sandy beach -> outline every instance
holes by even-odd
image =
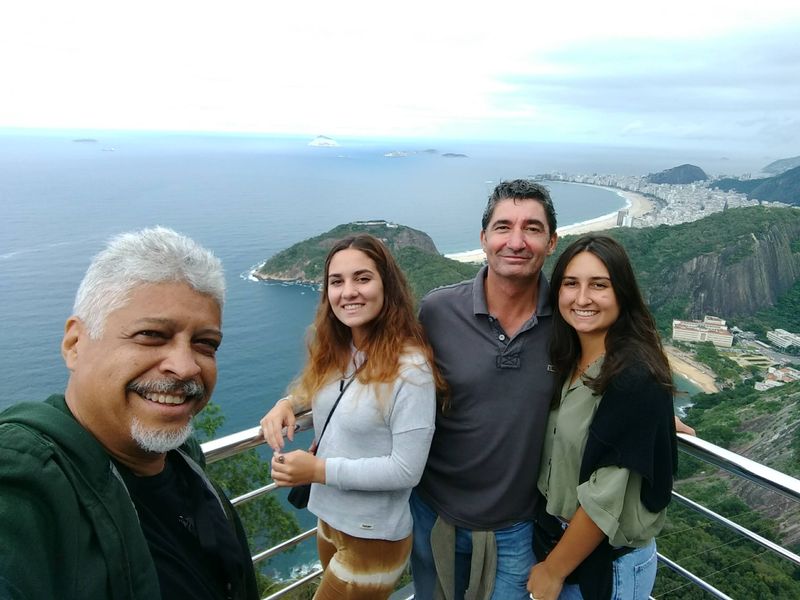
[[[559,236],[583,234],[595,231],[600,231],[617,227],[617,219],[618,211],[598,217],[597,218],[558,228],[557,232]],[[653,203],[644,196],[638,193],[614,188],[600,186],[596,186],[616,193],[626,200],[626,206],[622,210],[628,209],[631,218],[638,218],[650,212],[654,208]]]
[[[688,355],[670,346],[665,346],[664,350],[667,355],[671,368],[674,372],[691,381],[702,389],[706,393],[714,393],[719,391],[716,385],[716,381],[714,375],[703,365],[695,361]]]
[[[618,210],[593,219],[558,228],[557,232],[559,236],[574,235],[610,229],[616,227]],[[622,210],[627,209],[631,217],[635,218],[640,217],[650,212],[653,208],[653,203],[641,194],[609,187],[595,186],[614,192],[625,199],[626,205]],[[481,263],[485,260],[485,254],[481,248],[474,250],[448,254],[444,255],[448,258],[462,262]]]

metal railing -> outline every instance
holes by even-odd
[[[696,437],[678,433],[678,442],[680,450],[691,456],[720,468],[736,476],[778,493],[800,503],[800,480]],[[774,553],[782,558],[800,566],[800,556],[746,528],[673,491],[674,500]],[[202,447],[208,463],[212,463],[264,444],[259,428],[255,427],[204,443]],[[717,598],[731,600],[728,596],[696,575],[659,553],[658,561],[668,568]],[[269,549],[259,552],[252,557],[254,563],[267,559],[315,535],[317,528],[312,528]],[[320,576],[323,570],[318,569],[264,599],[275,600]],[[272,483],[232,499],[232,503],[237,506],[273,491],[277,486]],[[311,415],[308,411],[298,416],[295,432],[311,428]]]

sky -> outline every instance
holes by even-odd
[[[617,0],[595,3],[562,0],[546,7],[530,0],[454,1],[447,0],[351,1],[140,0],[125,2],[112,0],[4,1],[0,16],[0,127],[209,131],[304,135],[561,142],[666,147],[746,148],[776,156],[800,155],[800,1]]]

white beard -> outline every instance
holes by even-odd
[[[168,430],[147,430],[135,416],[132,420],[130,432],[133,439],[140,448],[148,452],[157,453],[164,453],[179,447],[189,438],[193,431],[193,427],[191,421],[181,428],[176,430],[172,429]]]

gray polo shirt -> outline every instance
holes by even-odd
[[[555,384],[555,376],[549,367],[548,349],[551,330],[552,310],[548,303],[549,286],[544,275],[540,274],[537,311],[513,337],[509,337],[488,310],[484,290],[487,271],[485,266],[473,280],[434,290],[422,300],[419,316],[433,349],[436,362],[451,389],[449,407],[437,413],[436,428],[424,474],[417,489],[421,496],[445,520],[455,525],[475,530],[496,530],[520,521],[532,519],[541,450],[550,402]]]

